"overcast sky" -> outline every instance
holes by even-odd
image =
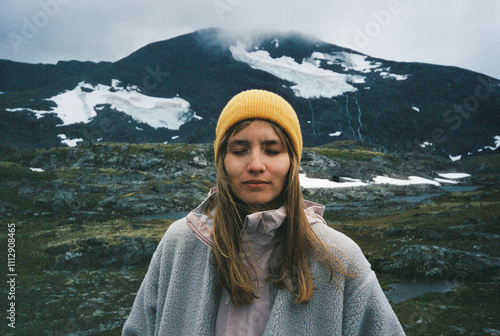
[[[148,43],[166,39],[210,27],[222,27],[242,34],[257,29],[294,30],[313,35],[327,42],[354,49],[371,56],[400,61],[414,61],[445,65],[452,65],[476,71],[500,79],[500,0],[272,0],[106,0],[2,0],[0,4],[0,58],[33,63],[54,63],[60,60],[116,61],[128,55]]]

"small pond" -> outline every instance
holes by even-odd
[[[389,289],[384,292],[389,301],[396,303],[400,303],[412,298],[418,297],[425,294],[430,293],[444,293],[452,291],[460,285],[458,282],[448,281],[441,281],[443,282],[423,283],[394,283],[388,285]]]

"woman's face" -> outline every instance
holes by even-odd
[[[247,126],[229,137],[227,151],[224,160],[224,165],[230,184],[231,189],[237,198],[249,204],[254,211],[261,211],[278,208],[281,204],[280,195],[283,190],[290,164],[290,158],[285,144],[280,138],[270,123],[262,120],[254,120]]]

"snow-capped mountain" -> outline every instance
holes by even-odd
[[[76,144],[80,141],[167,142],[213,142],[215,125],[221,109],[233,95],[245,89],[260,88],[273,91],[281,95],[293,105],[299,117],[306,147],[346,139],[372,143],[389,150],[404,151],[422,151],[457,158],[461,155],[492,152],[500,146],[500,81],[465,69],[417,63],[406,63],[382,60],[296,33],[269,33],[257,35],[250,39],[225,38],[220,30],[208,29],[148,45],[116,62],[60,62],[55,65],[29,64],[0,60],[0,144],[22,147],[40,147]]]

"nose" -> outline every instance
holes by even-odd
[[[250,157],[249,156],[248,168],[249,172],[254,173],[262,173],[265,169],[265,164],[262,157],[261,153],[258,151],[253,151]]]

